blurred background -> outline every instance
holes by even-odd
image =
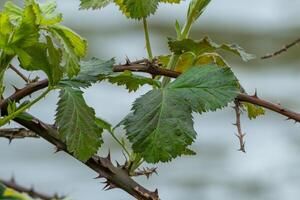
[[[238,152],[238,141],[235,135],[236,129],[232,124],[235,120],[233,109],[229,107],[221,111],[195,115],[195,128],[198,133],[197,140],[191,148],[197,152],[196,156],[179,158],[170,163],[158,164],[158,174],[149,179],[139,178],[140,183],[150,189],[158,188],[162,200],[202,199],[209,200],[231,200],[235,199],[252,200],[272,200],[277,199],[294,200],[300,197],[300,126],[275,113],[267,111],[267,115],[251,122],[244,114],[242,120],[242,127],[246,135],[246,144],[247,154]],[[250,1],[232,0],[213,0],[203,15],[193,28],[192,35],[197,40],[208,34],[215,42],[238,43],[249,52],[257,55],[257,59],[244,63],[237,57],[228,54],[224,55],[236,75],[248,93],[254,93],[256,88],[259,96],[275,103],[279,103],[300,112],[300,47],[295,47],[278,57],[268,60],[260,60],[259,57],[280,48],[284,45],[300,37],[300,0],[254,0]],[[19,183],[30,186],[34,185],[38,190],[51,194],[57,192],[77,200],[87,199],[128,200],[133,198],[121,190],[103,191],[101,181],[92,179],[97,175],[77,161],[62,153],[54,154],[55,148],[41,139],[14,140],[9,146],[7,139],[0,139],[0,177],[9,179],[13,174]],[[79,0],[57,0],[59,12],[64,13],[64,23],[89,40],[89,57],[96,57],[104,59],[116,58],[119,63],[124,62],[126,55],[132,60],[146,57],[142,26],[140,22],[126,19],[118,10],[117,6],[111,5],[100,11],[79,11]],[[130,110],[130,106],[134,99],[147,91],[150,87],[144,87],[137,92],[128,94],[124,88],[105,83],[101,83],[87,90],[85,96],[89,105],[95,107],[97,115],[116,125]],[[179,5],[161,4],[155,16],[150,17],[149,22],[152,44],[155,55],[168,54],[167,37],[176,35],[173,26],[176,19],[183,24],[189,1],[185,1]],[[53,93],[29,111],[49,123],[53,122],[57,97],[57,93]],[[106,145],[98,153],[105,156],[109,145],[115,160],[125,159],[120,154],[120,148],[107,136]],[[11,83],[22,86],[22,81],[15,78],[13,73],[9,72],[5,83],[10,89]],[[2,0],[0,4],[7,2]],[[119,135],[123,134],[121,129]]]

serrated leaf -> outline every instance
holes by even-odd
[[[189,19],[192,23],[196,21],[203,13],[205,9],[210,2],[212,0],[192,0],[189,5],[188,13],[187,15],[187,19]]]
[[[66,61],[65,68],[65,69],[67,73],[70,78],[77,75],[80,71],[79,60],[86,55],[87,49],[87,44],[86,40],[67,27],[60,25],[55,25],[50,27],[49,30],[53,35],[53,36],[59,40],[62,45],[64,49],[63,55]]]
[[[25,7],[23,12],[22,19],[19,26],[16,30],[13,36],[11,43],[11,45],[16,47],[17,48],[25,48],[29,47],[38,43],[39,37],[39,32],[38,28],[36,24],[36,20],[37,18],[32,5],[30,5]]]
[[[108,5],[110,3],[114,1],[112,0],[80,0],[81,4],[80,2],[80,9],[100,9]]]
[[[135,19],[139,19],[147,17],[152,14],[154,14],[158,6],[159,0],[123,0],[123,3],[126,8],[126,12],[130,13],[129,14],[129,17]]]
[[[63,72],[60,64],[62,60],[62,53],[60,49],[55,48],[54,43],[53,45],[52,39],[48,36],[46,37],[47,43],[47,51],[48,55],[47,58],[49,65],[49,72],[46,72],[47,74],[51,85],[56,85],[61,79],[63,75]]]
[[[116,60],[112,59],[107,61],[104,61],[99,59],[93,58],[88,61],[81,61],[81,71],[77,76],[73,78],[68,80],[66,79],[60,82],[63,85],[67,85],[73,87],[84,87],[82,88],[88,87],[93,83],[100,81],[107,80],[114,84],[120,85],[124,85],[130,92],[135,91],[140,87],[144,85],[148,84],[155,87],[160,87],[159,81],[149,78],[133,74],[132,72],[128,71],[123,72],[119,73],[113,72],[113,67]]]
[[[192,52],[196,54],[198,56],[204,53],[216,53],[217,50],[223,50],[228,51],[240,56],[244,61],[248,61],[256,57],[251,54],[249,54],[244,51],[241,47],[235,44],[222,44],[220,45],[214,42],[209,38],[205,37],[199,41],[195,41],[191,39],[175,40],[169,38],[169,42],[168,42],[170,50],[175,53],[180,55],[186,52]]]
[[[33,200],[26,194],[22,194],[10,188],[8,188],[4,185],[0,183],[0,200]]]
[[[103,80],[103,78],[106,78],[106,76],[113,74],[113,73],[112,69],[115,62],[114,58],[107,61],[106,61],[94,58],[90,59],[92,60],[86,61],[81,61],[80,64],[80,70],[79,74],[75,77],[71,79],[65,79],[60,82],[61,87],[62,86],[66,86],[78,88],[85,88],[89,87],[93,83]]]
[[[136,91],[140,87],[147,84],[158,88],[159,86],[160,88],[160,82],[154,79],[141,76],[137,75],[135,75],[130,71],[124,71],[123,73],[110,76],[107,77],[108,81],[114,84],[115,83],[118,85],[125,85],[129,92]]]
[[[214,64],[220,67],[228,67],[228,64],[226,62],[219,54],[215,53],[205,53],[201,55],[196,58],[194,62],[195,65],[199,65]]]
[[[11,36],[11,34],[13,30],[13,26],[11,22],[10,21],[8,14],[4,13],[0,13],[0,48],[6,53],[14,54],[12,53],[14,52],[9,52],[9,48],[8,46],[9,40]]]
[[[112,125],[106,121],[100,118],[96,117],[96,120],[95,121],[98,127],[104,130],[106,130],[110,132],[112,131]]]
[[[87,105],[83,97],[83,92],[77,89],[73,89],[68,87],[66,87],[61,90],[59,98],[58,106],[56,116],[56,124],[58,125],[58,129],[60,137],[67,145],[68,151],[74,154],[74,156],[84,162],[88,160],[91,156],[95,154],[100,147],[103,142],[101,137],[102,129],[98,127],[95,121],[96,120],[95,113],[93,109]]]
[[[254,105],[250,103],[243,102],[242,104],[247,111],[248,115],[248,117],[250,120],[255,119],[259,116],[264,115],[265,115],[265,109],[259,106],[255,105]]]
[[[7,1],[4,5],[4,12],[8,14],[10,18],[10,19],[14,20],[18,20],[22,18],[23,13],[23,9],[18,6],[12,2],[11,1]]]
[[[204,53],[198,56],[197,56],[192,52],[186,52],[179,56],[178,62],[175,68],[175,71],[183,73],[189,69],[194,66],[202,66],[210,64],[212,64],[216,65],[220,67],[228,67],[228,65],[226,62],[219,54],[215,53]],[[169,62],[171,56],[169,55],[165,55],[163,56],[159,56],[158,59],[160,63],[161,63],[163,67],[166,67]]]
[[[46,73],[49,79],[51,85],[56,85],[57,82],[61,79],[62,75],[62,70],[60,66],[59,64],[58,66],[59,57],[61,56],[59,50],[55,49],[49,37],[47,46],[46,44],[39,43],[35,45],[28,48],[22,49],[16,49],[16,52],[18,56],[20,62],[20,66],[24,69],[29,71],[42,70]],[[51,54],[51,57],[47,56]]]
[[[133,149],[136,153],[140,153],[147,162],[154,163],[161,161],[165,162],[183,154],[187,153],[187,146],[193,142],[196,136],[196,133],[193,128],[192,111],[201,112],[212,111],[225,106],[235,98],[239,91],[239,86],[235,77],[229,68],[221,68],[211,65],[206,66],[192,68],[185,73],[178,77],[175,81],[160,89],[154,89],[136,100],[133,105],[133,113],[127,116],[122,123],[125,127],[128,138],[133,144]]]

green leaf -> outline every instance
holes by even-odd
[[[14,20],[18,20],[17,21],[21,19],[23,14],[23,9],[18,6],[12,2],[11,1],[7,1],[4,5],[4,12],[8,14],[10,18],[10,19]]]
[[[265,115],[265,109],[259,106],[249,103],[244,102],[243,104],[242,102],[243,107],[247,110],[248,116],[248,117],[250,120],[255,119],[259,116],[264,115]]]
[[[198,56],[204,53],[216,53],[217,50],[225,50],[240,56],[244,61],[248,61],[256,57],[251,54],[249,54],[245,52],[242,48],[235,44],[222,44],[220,45],[213,42],[210,38],[206,37],[205,37],[199,41],[195,41],[191,39],[175,40],[169,38],[169,42],[168,42],[170,50],[175,53],[180,55],[186,52],[192,52]]]
[[[63,55],[66,61],[65,68],[65,69],[67,73],[70,78],[77,75],[79,73],[80,69],[79,60],[85,56],[87,51],[87,44],[86,40],[67,27],[60,25],[55,25],[50,27],[49,30],[53,35],[56,39],[57,38],[62,45],[64,49]]]
[[[50,38],[48,38],[47,41],[48,45],[40,43],[25,49],[16,49],[17,54],[20,62],[20,66],[26,70],[31,71],[39,70],[43,70],[47,75],[49,79],[51,85],[56,85],[57,82],[61,79],[62,75],[62,70],[59,64],[60,54],[61,54],[59,50],[55,49],[52,42]],[[51,55],[50,57],[47,55]]]
[[[108,5],[110,3],[114,1],[112,0],[80,0],[81,4],[80,2],[80,9],[100,9]]]
[[[59,98],[58,106],[56,116],[56,121],[58,128],[59,134],[61,138],[67,145],[68,151],[74,154],[74,156],[84,162],[88,160],[92,156],[95,154],[103,142],[101,136],[103,130],[99,127],[95,121],[96,120],[95,113],[93,109],[87,105],[83,97],[83,92],[77,89],[73,89],[68,87],[66,87],[61,90]]]
[[[130,13],[129,14],[129,17],[135,19],[140,19],[146,17],[147,17],[151,14],[154,14],[158,6],[159,0],[124,0],[124,5],[126,8],[126,12]]]
[[[13,26],[10,21],[8,14],[4,13],[0,13],[0,48],[6,53],[10,53],[8,52],[7,52],[7,48],[11,34],[13,31]]]
[[[123,73],[113,76],[108,76],[107,78],[109,82],[114,84],[115,83],[118,85],[125,85],[129,92],[135,91],[139,90],[137,89],[142,86],[147,84],[159,88],[160,86],[160,82],[154,79],[150,78],[142,77],[144,76],[135,75],[130,71],[124,71]]]
[[[106,6],[110,3],[113,2],[120,7],[120,9],[123,13],[123,14],[129,18],[137,19],[141,19],[142,18],[147,17],[152,14],[154,14],[157,9],[159,2],[168,3],[179,3],[182,1],[180,0],[80,0],[80,9],[100,9]]]
[[[113,73],[112,69],[115,62],[115,59],[111,59],[107,61],[99,60],[101,59],[92,58],[91,60],[87,61],[81,61],[80,64],[80,70],[79,74],[75,77],[71,79],[65,79],[61,81],[60,80],[60,85],[63,86],[67,86],[71,87],[80,88],[80,87],[85,88],[89,87],[93,83],[95,83],[104,79],[109,75],[113,74]]]
[[[125,127],[128,138],[133,144],[133,149],[136,153],[140,153],[147,162],[153,163],[170,161],[173,158],[188,153],[187,146],[193,142],[196,136],[196,132],[193,128],[192,111],[201,112],[212,111],[225,106],[235,98],[239,91],[239,86],[235,77],[229,68],[221,68],[211,65],[207,66],[197,67],[192,68],[180,76],[173,82],[169,84],[164,88],[152,90],[136,100],[133,105],[133,113],[127,116],[122,123]]]
[[[34,9],[32,5],[28,5],[30,6],[26,6],[23,12],[22,19],[19,26],[16,30],[13,36],[11,43],[12,46],[15,46],[15,48],[20,48],[20,49],[29,47],[34,45],[38,43],[40,34],[39,33],[38,27],[36,24],[37,17],[34,11]]]
[[[48,55],[47,58],[49,65],[49,67],[46,73],[47,73],[49,80],[51,85],[56,85],[61,79],[63,75],[63,72],[61,67],[60,64],[62,60],[62,53],[60,49],[55,48],[54,43],[53,45],[52,39],[48,36],[46,37],[47,43],[47,51]]]
[[[96,117],[96,120],[95,121],[98,127],[104,130],[106,130],[110,132],[112,131],[112,125],[110,124],[106,121],[100,118]]]
[[[62,86],[66,85],[77,88],[81,87],[85,88],[91,86],[91,84],[99,81],[107,80],[114,84],[120,85],[124,85],[130,92],[135,91],[140,87],[147,84],[156,87],[160,87],[160,82],[154,79],[136,75],[129,71],[127,71],[120,73],[113,72],[113,67],[116,61],[113,59],[105,61],[99,59],[93,58],[88,61],[81,61],[81,70],[79,74],[75,77],[71,79],[66,79],[60,82]]]
[[[195,65],[199,65],[214,64],[220,67],[228,67],[228,65],[224,59],[217,53],[205,53],[201,55],[196,58],[194,62]]]
[[[0,183],[0,200],[33,200],[26,194],[22,194],[12,189],[8,188],[4,185]]]
[[[187,15],[187,19],[193,23],[194,22],[201,16],[207,6],[210,2],[212,0],[192,0],[189,5],[188,13]]]

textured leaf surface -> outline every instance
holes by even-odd
[[[147,162],[154,163],[161,161],[165,162],[183,154],[188,154],[187,146],[193,142],[197,133],[193,130],[192,110],[201,113],[207,111],[212,111],[225,106],[235,98],[239,90],[238,83],[235,77],[229,68],[221,68],[211,65],[212,66],[195,67],[180,76],[173,82],[161,89],[155,89],[147,93],[135,101],[132,109],[133,113],[129,115],[124,119],[123,123],[125,127],[128,138],[133,144],[134,151],[141,154]]]
[[[210,2],[212,0],[192,0],[190,3],[187,16],[188,19],[192,19],[191,20],[192,23],[198,19],[202,14],[207,6]]]
[[[166,3],[179,3],[182,1],[180,0],[80,0],[81,4],[80,5],[80,9],[100,9],[106,6],[110,3],[113,2],[117,5],[118,5],[120,9],[123,13],[126,16],[130,18],[136,19],[140,19],[144,17],[148,17],[149,15],[154,14],[157,9],[159,2]]]
[[[64,49],[63,55],[66,60],[65,69],[69,77],[71,77],[75,76],[79,73],[80,69],[79,60],[86,55],[87,49],[87,44],[86,40],[67,27],[60,25],[54,25],[56,26],[52,26],[50,30],[55,38],[57,38],[60,42],[63,45]]]
[[[147,84],[152,86],[159,87],[160,86],[160,82],[151,78],[136,75],[129,71],[127,71],[120,73],[113,72],[113,67],[116,60],[113,59],[106,61],[94,58],[88,61],[81,61],[81,70],[79,74],[75,77],[71,79],[61,81],[61,85],[68,85],[72,87],[84,87],[82,88],[88,87],[93,83],[99,81],[106,80],[114,84],[120,85],[124,85],[130,92],[135,91],[140,87]]]
[[[204,37],[203,39],[199,41],[195,41],[191,39],[187,39],[176,41],[178,40],[175,40],[169,39],[169,47],[171,51],[177,54],[181,54],[187,52],[192,52],[196,54],[197,56],[200,55],[204,53],[212,53],[217,51],[218,50],[223,50],[228,51],[240,56],[244,61],[248,61],[256,57],[251,54],[249,54],[244,51],[240,46],[233,44],[222,44],[220,45],[215,43],[209,38],[208,37]]]
[[[6,187],[0,183],[0,200],[32,200],[28,195],[22,194],[12,189]]]
[[[85,88],[91,86],[91,84],[101,80],[105,77],[112,74],[112,69],[115,62],[114,58],[107,61],[106,61],[94,58],[90,59],[92,60],[86,61],[81,61],[80,64],[80,70],[79,74],[75,77],[70,79],[64,79],[59,83],[63,86],[68,86],[78,88],[83,87],[81,88]]]
[[[110,3],[114,1],[112,0],[81,0],[80,8],[83,9],[99,9],[104,7]]]
[[[254,104],[244,102],[243,105],[246,110],[247,110],[248,116],[248,117],[250,120],[255,119],[259,116],[264,115],[265,115],[265,109],[259,106],[253,105]]]
[[[135,75],[130,71],[126,71],[120,74],[110,76],[107,78],[109,82],[114,83],[118,85],[125,85],[126,89],[128,89],[129,92],[136,91],[138,90],[138,88],[144,85],[151,85],[155,87],[160,87],[160,82],[154,79],[141,76],[137,75]]]
[[[58,105],[56,116],[56,122],[58,126],[59,134],[61,138],[67,145],[68,150],[76,156],[76,157],[82,161],[88,160],[91,156],[95,154],[103,142],[101,138],[102,129],[97,125],[95,121],[96,119],[94,110],[86,104],[81,91],[77,89],[73,89],[68,87],[61,90]]]

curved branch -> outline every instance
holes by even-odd
[[[120,188],[127,192],[138,199],[145,200],[157,200],[159,199],[157,190],[154,192],[149,191],[137,183],[129,176],[127,171],[120,167],[116,167],[111,163],[110,156],[105,158],[94,156],[85,163],[85,164],[99,174],[99,178],[104,178],[108,180],[105,189]],[[57,147],[58,150],[62,150],[73,156],[70,152],[67,151],[66,144],[61,141],[58,137],[58,134],[56,128],[47,124],[32,116],[32,120],[28,121],[19,118],[15,118],[14,121],[33,131]],[[162,75],[174,78],[178,77],[180,73],[175,71],[163,69],[159,67],[154,63],[150,63],[149,61],[141,60],[145,63],[134,62],[130,63],[129,62],[124,65],[117,65],[112,69],[116,72],[121,72],[127,70],[135,72],[142,72],[150,74],[154,76]],[[298,122],[300,122],[300,114],[284,108],[280,105],[271,103],[255,96],[251,96],[243,93],[239,93],[236,100],[250,103],[264,107],[285,116]],[[7,110],[6,109],[9,101],[18,101],[27,96],[31,95],[31,94],[48,86],[48,80],[44,80],[35,82],[28,85],[22,89],[18,90],[12,95],[0,103],[1,114],[6,114]]]
[[[47,79],[45,79],[43,80],[28,84],[27,86],[21,89],[16,89],[16,92],[9,97],[2,101],[0,101],[0,110],[3,108],[7,107],[9,101],[15,101],[17,102],[23,98],[32,94],[33,93],[38,91],[47,87],[49,83]]]
[[[112,163],[110,159],[110,154],[107,158],[100,157],[95,155],[86,162],[84,164],[100,175],[96,178],[103,178],[107,179],[105,189],[119,188],[127,192],[136,198],[140,200],[159,200],[157,189],[154,193],[150,191],[140,185],[131,178],[126,170],[121,167],[115,167]],[[56,129],[52,126],[46,124],[33,116],[31,116],[32,120],[28,121],[23,119],[17,118],[13,119],[15,121],[28,129],[33,131],[41,137],[45,139],[49,142],[56,146],[58,151],[63,151],[74,157],[74,155],[67,150],[66,144],[61,141],[58,137],[58,133]]]
[[[251,103],[268,109],[278,113],[285,116],[298,122],[300,122],[300,113],[297,113],[293,111],[287,109],[281,106],[282,105],[275,104],[259,98],[256,95],[252,96],[248,95],[244,93],[239,93],[236,99],[240,101]],[[157,75],[161,75],[170,77],[174,78],[178,77],[181,73],[175,71],[163,69],[156,66],[148,65],[141,65],[143,66],[137,65],[117,65],[119,66],[115,66],[113,70],[116,72],[120,72],[126,70],[128,70],[136,72],[145,72],[151,74],[155,76]]]
[[[284,47],[277,51],[271,54],[266,55],[261,57],[261,59],[267,59],[272,58],[281,54],[284,52],[288,51],[290,48],[300,43],[300,38],[298,38],[298,39],[294,41],[289,44],[285,45]]]
[[[29,130],[27,130],[23,128],[11,128],[7,129],[0,129],[0,138],[7,138],[11,144],[11,141],[15,139],[32,138],[39,138],[39,136],[33,132]]]
[[[98,178],[103,178],[107,179],[105,189],[119,188],[125,191],[140,200],[159,200],[158,191],[151,192],[133,180],[128,173],[129,172],[121,167],[122,166],[115,167],[112,163],[110,159],[110,155],[106,158],[100,157],[95,155],[86,162],[84,164],[99,174]],[[68,151],[65,143],[64,143],[59,139],[57,130],[56,128],[41,121],[33,116],[27,114],[31,120],[25,120],[20,118],[16,118],[13,120],[26,128],[34,132],[38,135],[54,145],[55,145],[58,151],[64,151],[75,158],[73,154]],[[7,112],[7,106],[9,101],[18,101],[27,96],[41,89],[45,88],[48,84],[48,80],[45,80],[34,83],[28,85],[22,89],[18,90],[12,95],[0,103],[1,113],[4,116]]]
[[[25,193],[29,195],[30,197],[34,198],[38,198],[44,200],[52,200],[56,199],[57,200],[66,198],[64,197],[60,197],[56,194],[53,196],[48,195],[38,192],[32,188],[27,188],[16,183],[13,177],[10,181],[0,179],[0,183],[4,184],[5,186],[14,190],[21,193]]]

